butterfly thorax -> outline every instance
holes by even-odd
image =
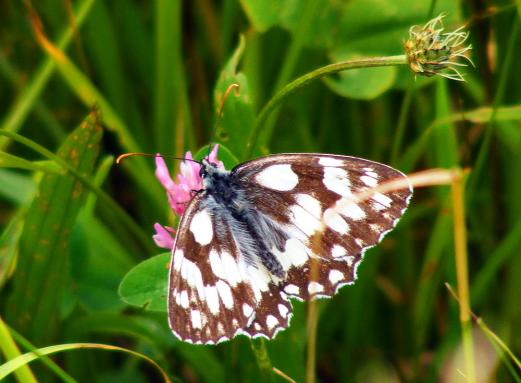
[[[275,247],[282,252],[283,244],[286,238],[280,231],[273,227],[273,223],[266,217],[260,214],[247,197],[246,192],[234,173],[203,160],[201,175],[203,179],[203,193],[212,198],[208,200],[208,207],[214,215],[219,216],[228,215],[227,221],[236,223],[229,226],[235,237],[247,236],[243,241],[239,241],[240,250],[248,263],[253,264],[261,263],[276,277],[283,278],[284,272],[281,265],[272,252],[272,248]]]
[[[202,173],[204,193],[211,195],[217,203],[233,209],[240,209],[244,207],[245,201],[242,201],[244,198],[237,182],[231,172],[225,169],[218,168],[215,164],[209,163],[203,160],[203,168]]]

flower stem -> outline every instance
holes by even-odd
[[[460,301],[460,315],[459,315],[462,332],[462,337],[463,351],[466,368],[465,374],[467,383],[476,383],[474,344],[472,330],[468,273],[467,233],[466,233],[464,205],[465,203],[463,177],[460,170],[455,170],[455,177],[452,184],[452,197],[453,203],[455,259],[456,267],[458,296]]]
[[[264,122],[271,112],[286,98],[302,87],[303,87],[316,80],[328,75],[351,69],[375,67],[402,65],[407,65],[407,60],[405,55],[391,56],[356,59],[338,62],[316,69],[294,80],[285,86],[271,98],[258,115],[247,143],[245,154],[245,159],[250,158],[255,147]]]

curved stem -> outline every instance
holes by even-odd
[[[245,154],[246,159],[251,157],[264,123],[269,114],[286,98],[294,92],[310,83],[327,75],[337,73],[346,70],[360,68],[387,66],[402,65],[407,64],[407,60],[405,55],[392,56],[356,59],[334,63],[317,69],[307,73],[288,84],[284,87],[271,98],[258,115],[247,143]]]

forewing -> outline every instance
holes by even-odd
[[[276,221],[288,235],[284,251],[272,250],[288,273],[280,287],[290,296],[305,300],[316,296],[331,297],[339,287],[355,282],[357,268],[365,251],[382,240],[383,236],[394,227],[407,207],[412,190],[404,174],[386,165],[354,157],[319,154],[282,154],[264,157],[241,164],[232,171],[249,194],[251,203],[265,215]],[[405,188],[382,193],[371,190],[379,185],[396,180],[404,180]],[[368,198],[361,200],[356,196],[369,190]]]
[[[168,307],[169,324],[174,334],[181,340],[197,344],[214,344],[228,340],[241,333],[251,337],[262,336],[272,338],[278,330],[287,327],[291,312],[291,306],[285,295],[276,289],[270,275],[262,265],[249,264],[244,261],[245,257],[240,253],[239,242],[251,241],[246,232],[240,230],[240,224],[225,210],[214,203],[212,198],[202,192],[194,197],[187,208],[179,225],[170,268]],[[262,301],[262,308],[258,309]]]

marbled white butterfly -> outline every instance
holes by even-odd
[[[340,287],[355,282],[357,268],[365,251],[382,240],[383,236],[394,227],[406,208],[412,195],[412,187],[405,189],[382,193],[375,191],[366,199],[358,200],[356,195],[391,180],[406,179],[404,174],[386,165],[354,157],[324,154],[278,154],[255,159],[238,165],[230,171],[221,169],[207,160],[202,160],[201,169],[203,187],[190,201],[180,222],[173,249],[170,270],[168,305],[169,324],[174,334],[181,340],[197,344],[216,344],[242,334],[247,336],[272,338],[289,324],[293,312],[289,299],[307,300],[317,297],[332,297]]]

